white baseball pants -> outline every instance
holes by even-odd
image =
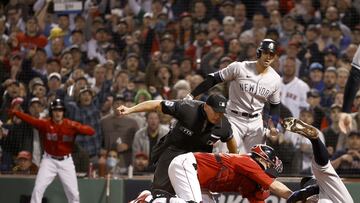
[[[332,166],[330,162],[330,161],[324,166],[320,166],[316,164],[315,160],[312,160],[312,170],[320,189],[319,198],[319,203],[341,202],[352,203],[354,202],[346,187]]]
[[[79,193],[76,174],[75,168],[72,157],[67,158],[61,161],[51,158],[48,154],[44,154],[42,159],[38,173],[36,177],[35,185],[33,190],[31,199],[31,203],[41,203],[42,201],[43,195],[45,191],[48,186],[54,179],[58,174],[61,181],[67,198],[69,203],[80,203]]]
[[[237,143],[239,153],[250,153],[251,146],[258,144],[264,144],[266,139],[264,126],[262,116],[260,115],[254,118],[247,118],[229,111],[225,114],[231,124],[232,132],[233,130],[233,135]],[[215,152],[227,153],[228,151],[226,143],[217,143],[217,149],[215,149]]]
[[[197,176],[197,172],[195,168],[196,160],[193,153],[188,153],[177,156],[171,162],[169,166],[168,173],[171,183],[178,197],[186,201],[190,201],[201,202],[202,200],[202,196],[200,184]]]

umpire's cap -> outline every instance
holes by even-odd
[[[212,107],[212,108],[215,112],[224,113],[225,113],[226,108],[227,104],[227,100],[224,96],[217,94],[213,94],[209,96],[206,101],[206,104]]]

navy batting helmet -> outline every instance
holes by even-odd
[[[50,107],[49,112],[51,113],[53,110],[58,109],[65,111],[65,106],[63,100],[59,98],[56,99],[50,103]]]
[[[270,39],[265,39],[260,43],[259,47],[258,47],[256,52],[257,58],[260,58],[263,51],[267,51],[271,53],[276,53],[277,49],[277,44],[274,40]]]
[[[271,168],[273,168],[279,173],[281,173],[283,169],[283,165],[281,160],[277,157],[273,148],[269,146],[262,144],[256,144],[258,145],[254,145],[251,149],[251,153],[253,157],[259,157],[263,159],[271,165]]]

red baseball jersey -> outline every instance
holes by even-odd
[[[17,111],[13,111],[14,115],[38,129],[42,139],[44,147],[45,152],[51,155],[58,156],[64,156],[72,153],[74,141],[77,134],[93,135],[95,131],[92,127],[85,125],[79,123],[68,119],[63,119],[63,123],[59,124],[54,123],[51,119],[37,119],[29,115],[22,112]]]
[[[220,154],[222,164],[217,161],[214,154],[206,153],[194,153],[197,163],[197,167],[198,177],[201,187],[213,192],[239,192],[243,197],[248,199],[251,202],[263,202],[270,194],[268,190],[274,179],[269,176],[260,166],[260,165],[247,154]]]

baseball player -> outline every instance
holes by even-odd
[[[31,203],[41,203],[44,192],[49,184],[50,184],[58,174],[63,186],[69,203],[80,203],[75,166],[71,154],[73,150],[73,146],[76,134],[81,134],[92,135],[95,133],[94,129],[89,126],[83,125],[77,122],[64,118],[65,107],[63,102],[61,99],[57,99],[51,102],[49,111],[51,118],[49,119],[37,119],[29,115],[13,109],[9,113],[17,117],[38,129],[43,139],[44,151],[43,157],[41,161],[39,171],[37,175],[31,199]]]
[[[352,65],[348,79],[345,88],[344,93],[344,97],[342,111],[344,112],[351,113],[353,103],[356,94],[359,89],[360,85],[360,46],[358,46],[357,50],[354,56],[352,62],[351,66]]]
[[[281,81],[280,77],[270,65],[275,60],[277,46],[276,42],[270,39],[264,39],[261,43],[257,50],[257,56],[258,60],[254,61],[234,62],[227,66],[226,68],[211,74],[190,93],[186,98],[191,99],[206,91],[218,83],[226,81],[230,81],[229,88],[229,99],[226,114],[231,124],[233,132],[235,138],[240,152],[247,153],[253,145],[265,142],[262,114],[265,101],[270,101],[270,113],[274,125],[270,129],[270,135],[277,135],[276,127],[279,118],[280,88]]]
[[[297,133],[309,139],[312,145],[314,157],[312,161],[312,169],[318,186],[310,186],[304,189],[294,192],[288,200],[288,203],[294,203],[298,201],[304,201],[311,198],[311,202],[331,202],[352,203],[354,202],[351,196],[343,183],[331,164],[329,160],[329,156],[326,148],[322,141],[319,138],[318,132],[316,128],[300,120],[293,118],[285,118],[282,124],[284,129],[292,132]],[[318,197],[314,197],[315,194],[318,194]]]
[[[153,100],[144,102],[130,108],[123,106],[118,107],[117,109],[121,115],[126,115],[131,113],[156,111],[171,115],[178,120],[171,129],[168,134],[163,137],[153,148],[151,155],[151,162],[156,163],[156,167],[152,187],[152,194],[154,197],[171,196],[175,194],[170,182],[168,175],[168,167],[172,159],[178,155],[190,152],[212,152],[212,145],[218,141],[227,142],[230,153],[236,153],[236,142],[232,135],[230,124],[227,119],[223,115],[225,111],[227,102],[226,98],[220,95],[213,94],[209,96],[206,102],[191,100],[179,100],[169,101]]]
[[[293,193],[287,186],[274,179],[275,176],[274,171],[281,174],[282,168],[282,163],[275,154],[275,152],[271,147],[261,144],[251,147],[251,154],[224,154],[198,153],[189,153],[178,156],[172,160],[168,171],[170,179],[178,197],[186,201],[197,202],[202,202],[201,189],[213,192],[239,192],[242,196],[252,202],[263,202],[270,195],[270,191],[279,196],[286,199]]]

